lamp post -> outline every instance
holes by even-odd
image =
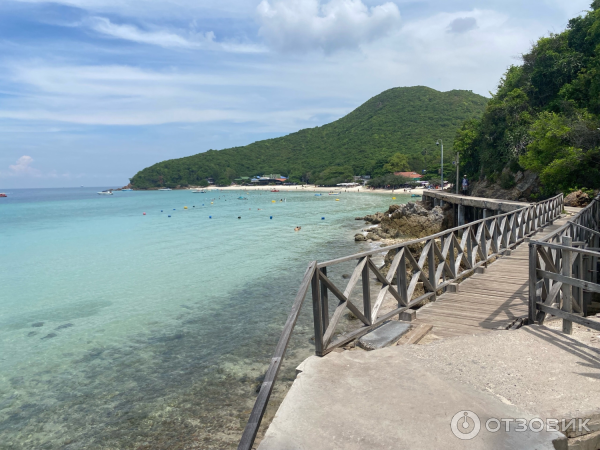
[[[440,139],[436,141],[436,145],[438,145],[438,147],[441,143],[441,173],[440,171],[441,177],[441,186],[442,192],[444,188],[443,177],[443,141],[444,140]]]

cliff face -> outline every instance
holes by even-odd
[[[484,197],[498,199],[527,201],[533,200],[532,196],[536,196],[540,191],[539,176],[531,171],[520,172],[513,174],[506,168],[496,180],[485,180],[472,183],[470,190],[470,195],[476,197]]]

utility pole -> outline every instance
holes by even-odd
[[[440,145],[441,142],[441,169],[440,173],[441,177],[441,186],[442,192],[444,188],[443,175],[443,141],[444,140],[440,139],[436,142],[436,145]]]

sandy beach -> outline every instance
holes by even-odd
[[[206,190],[233,191],[242,191],[246,192],[255,191],[269,191],[276,189],[282,192],[300,192],[304,191],[309,192],[316,192],[327,193],[331,192],[348,193],[362,193],[385,194],[416,194],[421,195],[425,189],[421,188],[417,188],[405,191],[403,188],[393,190],[385,189],[370,189],[363,186],[336,189],[331,187],[319,187],[312,185],[307,185],[301,186],[297,185],[287,186],[270,186],[266,185],[260,186],[236,186],[220,187],[216,187],[212,186],[205,188]]]

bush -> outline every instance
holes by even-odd
[[[499,183],[503,190],[504,189],[512,189],[515,185],[516,187],[516,182],[512,173],[507,172],[503,172],[499,177]]]

